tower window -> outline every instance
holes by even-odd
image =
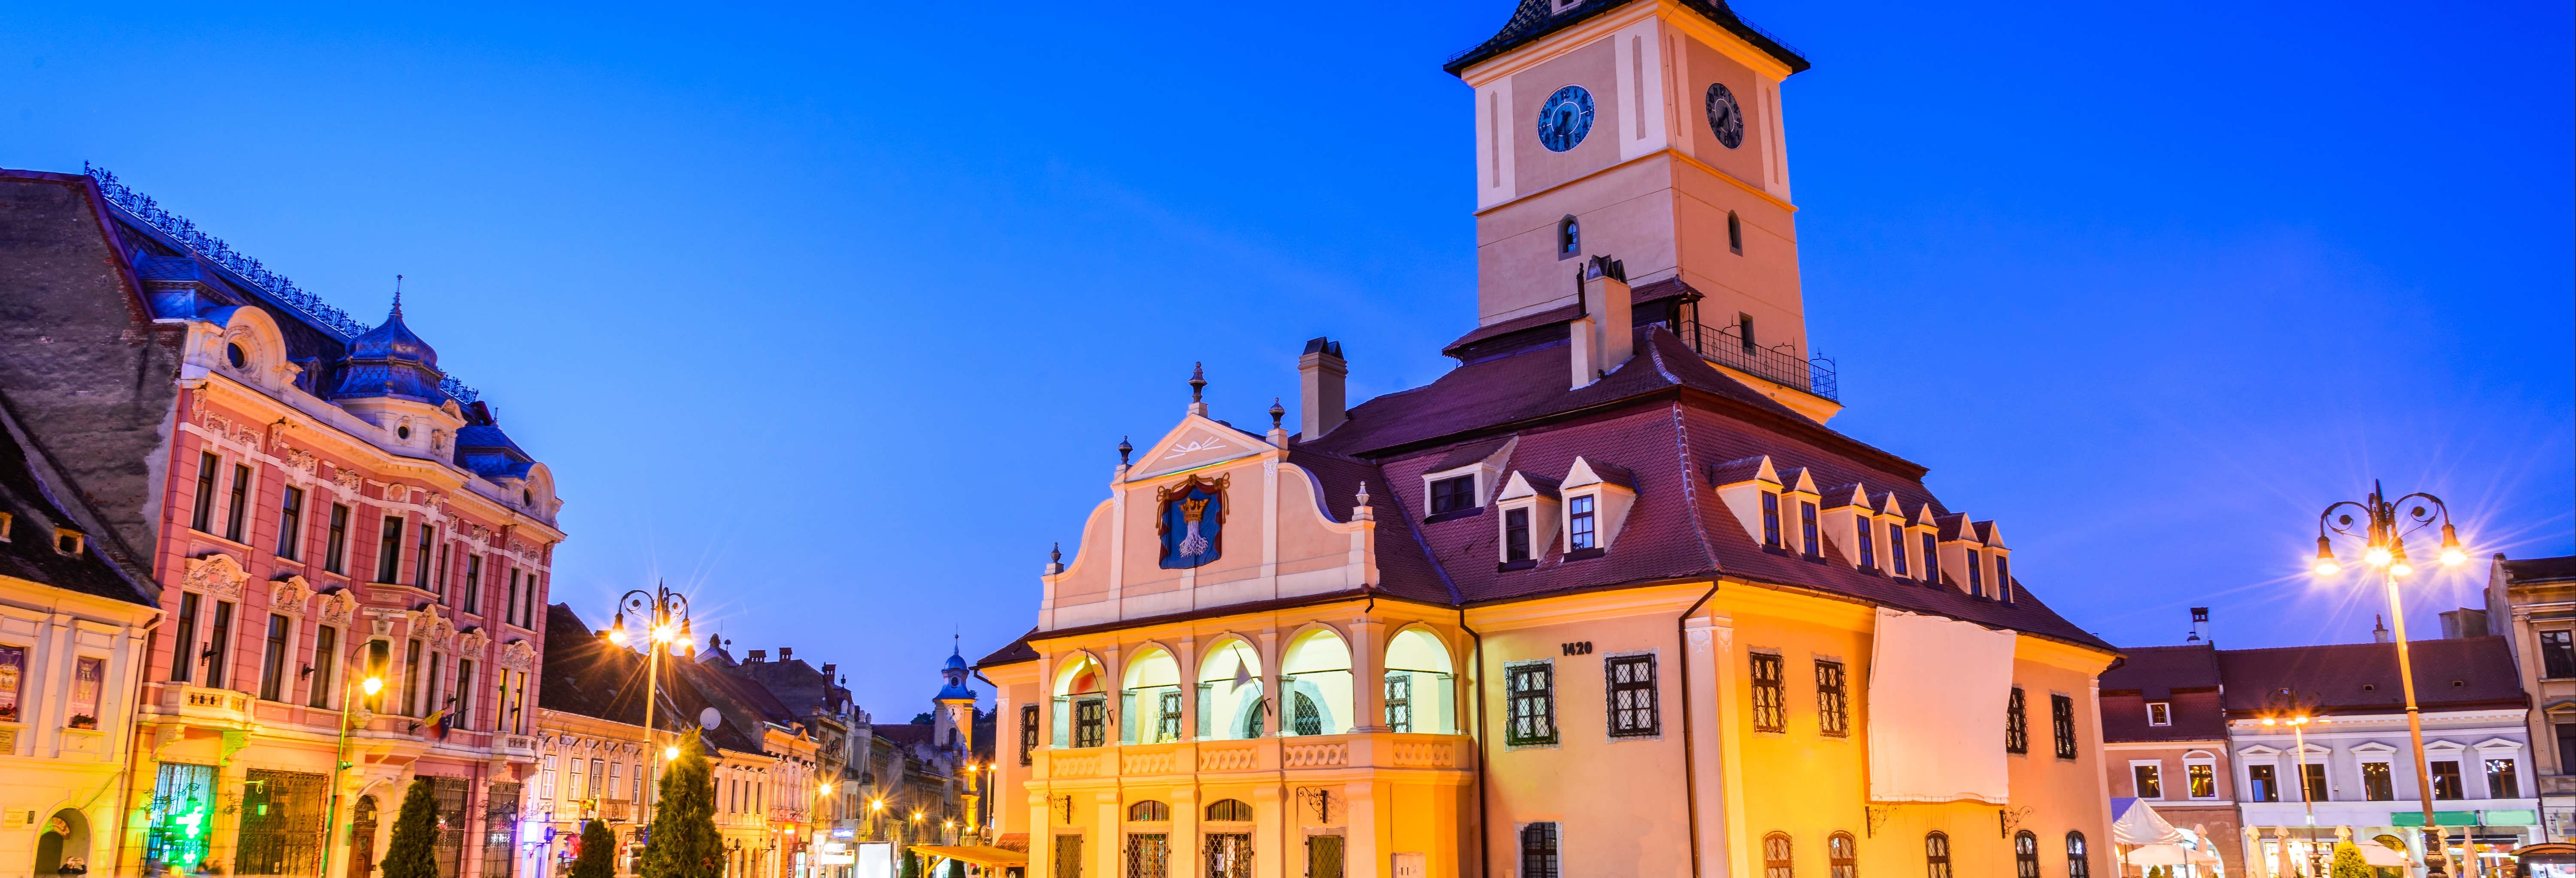
[[[1581,249],[1579,222],[1573,215],[1567,215],[1560,220],[1557,238],[1557,255],[1560,260],[1574,257],[1580,255]]]
[[[1740,219],[1736,213],[1730,211],[1727,220],[1728,238],[1731,252],[1737,255],[1743,254],[1743,235]]]
[[[1737,324],[1737,332],[1742,350],[1747,354],[1757,353],[1758,348],[1755,332],[1754,319],[1750,314],[1739,313]]]

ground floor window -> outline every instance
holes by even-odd
[[[2026,830],[2015,834],[2013,841],[2017,878],[2039,878],[2040,872],[2038,839],[2035,834]]]
[[[488,786],[483,828],[483,861],[481,871],[482,878],[512,878],[521,789],[521,785],[514,783],[493,783]]]
[[[174,867],[194,873],[206,859],[214,799],[215,767],[180,763],[162,763],[156,774],[153,794],[147,806],[148,819],[144,857],[144,874],[162,874]]]
[[[1522,868],[1520,874],[1521,878],[1560,878],[1559,837],[1559,825],[1553,822],[1539,822],[1523,825],[1519,838]]]
[[[1306,878],[1344,878],[1344,837],[1337,835],[1318,835],[1307,838],[1308,862]]]
[[[440,826],[433,847],[438,875],[444,878],[459,878],[466,833],[466,808],[470,787],[466,778],[429,776]]]
[[[302,875],[318,873],[320,852],[325,833],[327,775],[252,769],[246,773],[232,872],[244,875]]]
[[[1126,878],[1169,878],[1169,835],[1164,833],[1129,833],[1126,839]]]
[[[1067,834],[1054,836],[1052,871],[1053,878],[1080,878],[1081,872],[1082,844],[1082,835]]]
[[[1248,833],[1211,833],[1206,836],[1206,878],[1250,878],[1253,874],[1253,859],[1252,836]]]
[[[1927,834],[1925,841],[1927,878],[1952,878],[1950,855],[1950,841],[1946,834],[1937,831]]]
[[[2068,878],[2089,878],[2089,858],[2085,838],[2082,833],[2070,831],[2066,837],[2066,846],[2068,861]]]

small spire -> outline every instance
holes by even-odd
[[[1286,412],[1279,397],[1274,397],[1274,404],[1269,408],[1268,412],[1273,422],[1273,429],[1280,429]]]
[[[1203,362],[1194,362],[1193,374],[1189,381],[1192,391],[1192,403],[1202,403],[1203,390],[1207,383],[1204,377]]]
[[[402,314],[401,305],[401,289],[404,275],[397,274],[391,313],[394,318],[400,318]]]
[[[1129,441],[1129,437],[1122,436],[1122,442],[1116,447],[1121,457],[1121,465],[1125,466],[1129,464],[1133,448]]]

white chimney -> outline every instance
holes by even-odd
[[[1307,343],[1298,364],[1301,380],[1301,441],[1314,441],[1346,420],[1346,389],[1347,366],[1340,344],[1318,336]]]
[[[1624,279],[1624,263],[1608,257],[1591,257],[1585,272],[1590,301],[1597,303],[1596,330],[1599,334],[1600,371],[1604,373],[1616,370],[1634,355],[1634,346],[1631,289]]]

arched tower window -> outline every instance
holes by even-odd
[[[1224,799],[1210,804],[1206,810],[1206,820],[1213,822],[1248,822],[1253,820],[1253,809],[1246,803],[1237,799]]]
[[[1743,237],[1742,228],[1739,216],[1730,210],[1727,219],[1728,238],[1731,252],[1740,256],[1743,252]]]
[[[1557,255],[1560,260],[1574,257],[1581,254],[1581,240],[1578,220],[1573,215],[1566,215],[1559,222],[1557,240]]]
[[[1835,832],[1828,838],[1828,856],[1829,878],[1857,878],[1856,840],[1847,832]]]
[[[1164,802],[1153,800],[1144,800],[1131,805],[1128,811],[1128,820],[1136,822],[1152,822],[1169,821],[1171,817],[1170,806]]]

